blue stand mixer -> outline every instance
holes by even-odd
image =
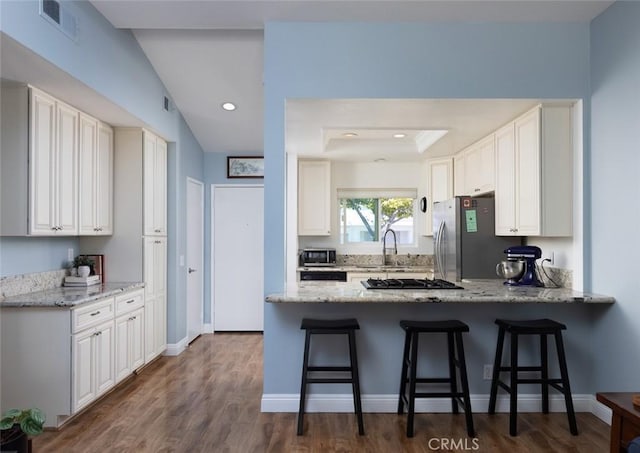
[[[536,246],[513,246],[504,250],[508,261],[520,261],[524,262],[524,270],[522,274],[519,278],[510,279],[506,284],[514,286],[530,286],[543,287],[544,285],[538,278],[536,271],[536,260],[542,258],[542,253],[540,248]]]

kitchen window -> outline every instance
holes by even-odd
[[[380,243],[387,228],[393,229],[396,233],[398,245],[415,245],[416,241],[414,216],[416,204],[416,192],[411,190],[365,191],[338,190],[339,204],[340,244],[365,244]],[[391,240],[389,235],[386,239]]]

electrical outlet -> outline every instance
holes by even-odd
[[[489,364],[485,364],[483,368],[483,379],[486,380],[490,380],[492,379],[493,371],[493,365]]]
[[[75,256],[74,255],[74,249],[72,248],[68,248],[67,260],[69,261],[73,261]]]
[[[550,251],[544,252],[543,250],[542,259],[542,260],[546,260],[550,266],[554,266],[555,262],[555,253],[554,251]]]

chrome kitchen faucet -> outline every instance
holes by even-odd
[[[388,228],[385,232],[383,236],[383,248],[382,246],[383,261],[382,265],[386,265],[386,237],[389,232],[391,232],[393,237],[394,254],[397,255],[397,239],[396,234],[394,230],[390,228]]]

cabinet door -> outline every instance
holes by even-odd
[[[431,160],[427,162],[427,176],[428,180],[427,203],[427,210],[425,214],[425,218],[424,235],[429,236],[433,234],[432,215],[434,202],[446,200],[453,197],[453,158],[446,158],[444,159]]]
[[[131,372],[145,364],[145,338],[144,334],[145,328],[145,324],[144,309],[142,308],[133,312],[127,317],[128,321],[129,347],[130,345],[130,368]]]
[[[481,159],[481,150],[477,145],[473,145],[464,152],[465,166],[465,193],[469,195],[475,195],[481,192],[480,184],[481,186],[481,180],[480,171],[482,166]]]
[[[166,215],[167,193],[167,144],[161,139],[157,137],[156,141],[154,165],[154,179],[153,202],[153,231],[157,234],[166,235]]]
[[[58,235],[78,235],[78,123],[79,111],[59,102],[57,102],[57,146],[55,170],[56,188],[56,223]]]
[[[303,236],[327,236],[331,234],[331,197],[330,162],[326,161],[299,161],[298,168],[298,235]]]
[[[79,235],[92,235],[96,233],[95,218],[95,213],[96,187],[95,181],[96,177],[96,158],[97,136],[98,125],[95,119],[81,113],[79,120]]]
[[[166,213],[167,191],[166,183],[167,147],[166,142],[145,130],[143,147],[144,183],[144,235],[166,235]]]
[[[459,153],[454,156],[454,196],[459,196],[466,195],[465,186],[465,161],[463,153]]]
[[[145,327],[144,332],[144,340],[145,362],[148,362],[157,356],[155,340],[156,334],[156,298],[145,297],[144,316],[144,323]]]
[[[155,169],[156,147],[156,136],[146,131],[143,134],[143,197],[144,213],[143,217],[144,235],[152,235],[157,234],[154,230],[154,198],[155,180],[156,174]]]
[[[515,145],[514,124],[510,123],[496,132],[496,148],[495,171],[496,178],[495,197],[495,227],[496,235],[516,235],[515,228],[515,206],[516,202],[515,195],[515,174],[516,170],[515,165]]]
[[[127,314],[116,319],[115,324],[115,376],[116,382],[119,382],[131,373],[130,363],[131,364],[129,341],[130,343],[129,334],[130,315]]]
[[[99,334],[94,336],[95,350],[94,348],[96,371],[95,370],[96,379],[96,396],[99,396],[111,388],[115,383],[114,348],[114,323],[112,321],[99,327]]]
[[[495,190],[495,135],[493,133],[478,144],[480,157],[479,180],[479,186],[481,195]]]
[[[154,297],[166,293],[166,278],[167,242],[166,237],[145,237],[144,242],[144,251],[143,276],[145,283],[145,298],[150,297]]]
[[[95,220],[96,234],[101,235],[109,235],[113,233],[113,160],[114,156],[113,143],[113,129],[107,125],[100,123],[98,125],[98,131],[96,155],[96,171]]]
[[[515,228],[519,236],[540,235],[540,225],[541,201],[540,196],[541,186],[540,181],[541,177],[540,146],[540,109],[538,108],[515,121],[516,163],[516,223]]]
[[[159,237],[154,239],[154,254],[153,258],[154,276],[154,285],[155,295],[157,296],[166,294],[167,272],[167,241],[166,237]]]
[[[56,223],[55,212],[55,199],[56,193],[55,178],[56,158],[55,154],[56,144],[56,112],[55,99],[33,88],[30,91],[29,174],[29,235],[50,235],[55,234]]]
[[[94,369],[93,338],[95,334],[93,329],[73,336],[72,344],[73,358],[73,379],[72,405],[75,412],[90,402],[95,398],[94,375]]]
[[[167,328],[166,323],[166,294],[162,294],[156,298],[156,305],[154,325],[155,325],[155,334],[154,338],[155,342],[155,350],[157,355],[163,354],[167,347],[167,336],[166,332]]]
[[[480,195],[493,191],[495,186],[494,175],[495,170],[494,166],[495,160],[495,138],[493,133],[473,145],[464,152],[465,166],[465,186],[464,184],[466,194],[473,196]]]
[[[144,338],[145,361],[148,362],[162,353],[166,350],[166,297],[162,295],[145,301],[144,320],[145,329]]]

